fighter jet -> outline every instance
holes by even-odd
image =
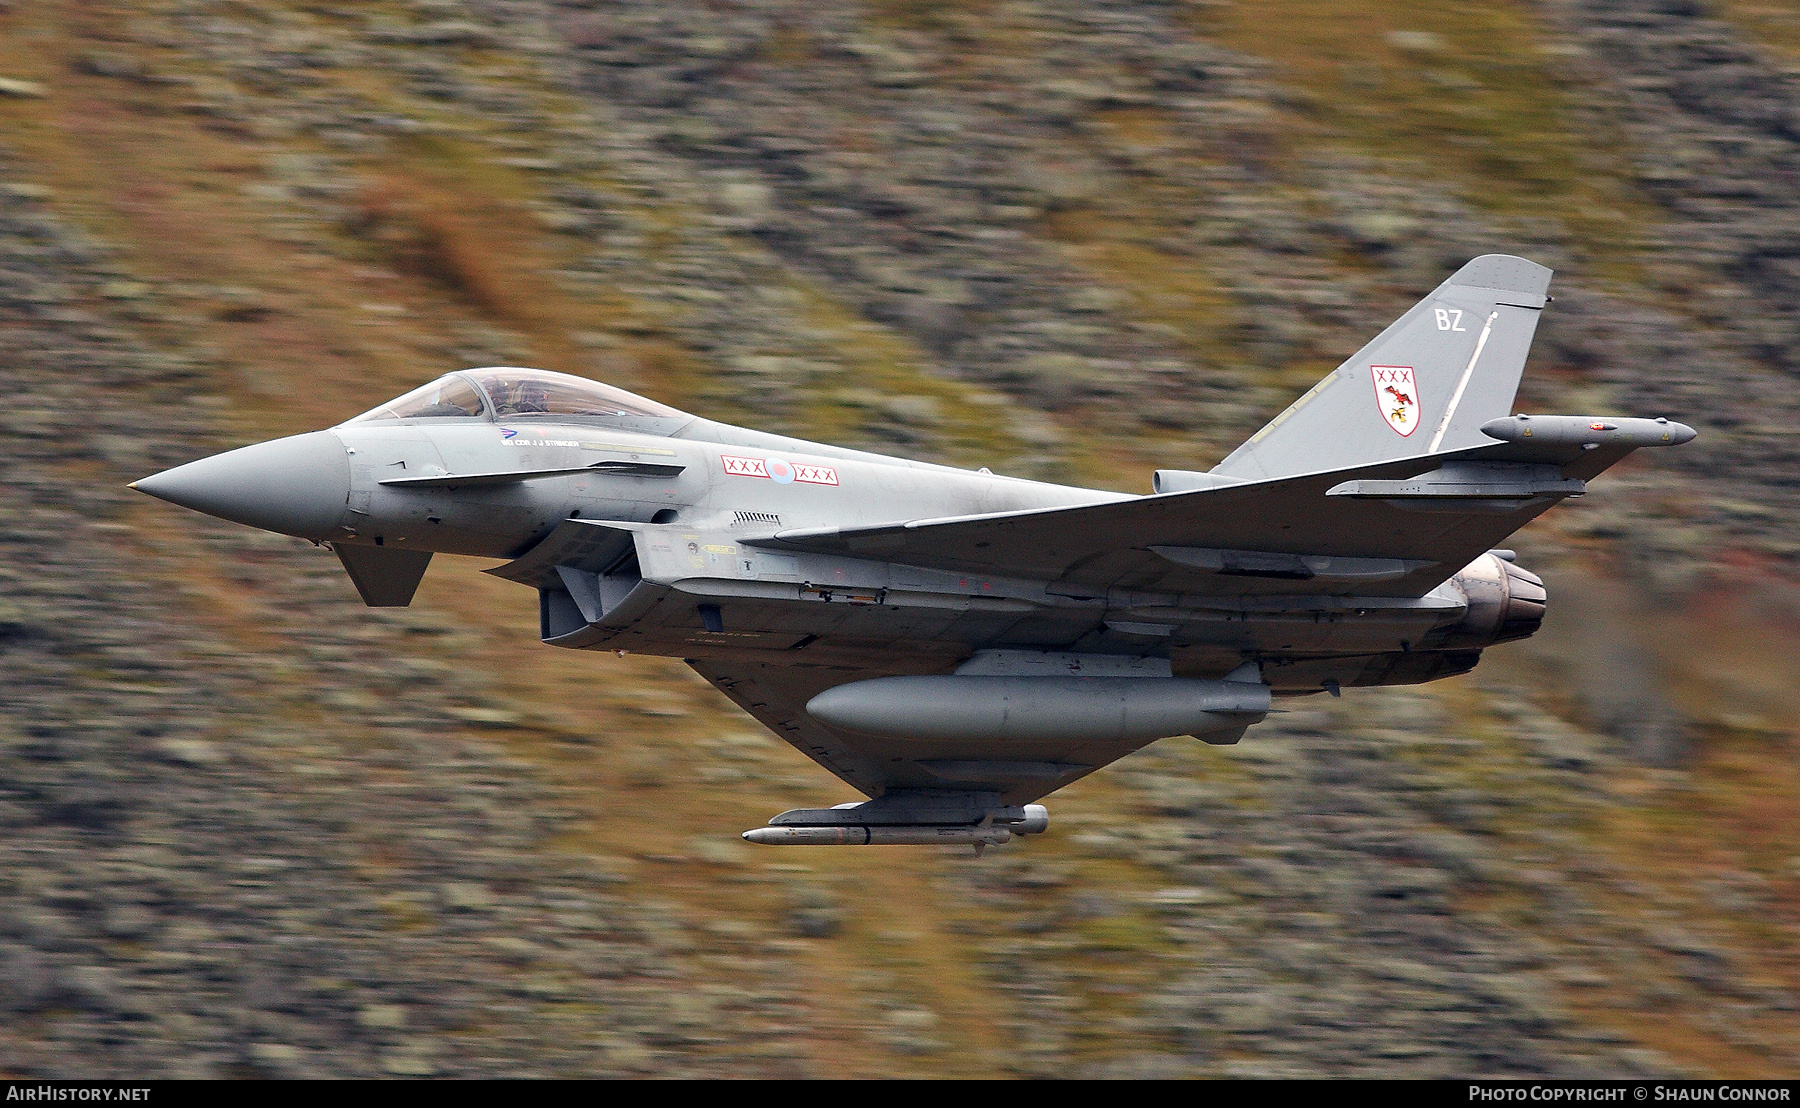
[[[1232,745],[1281,698],[1466,674],[1489,646],[1533,635],[1545,615],[1546,588],[1497,544],[1639,447],[1685,444],[1696,432],[1666,419],[1510,414],[1552,271],[1520,257],[1476,257],[1208,472],[1156,470],[1148,496],[1070,487],[847,449],[718,423],[592,380],[526,368],[455,371],[338,426],[234,450],[144,478],[131,487],[190,509],[330,546],[367,605],[407,605],[435,553],[508,559],[488,572],[536,591],[542,641],[556,647],[679,657],[772,731],[870,799],[783,813],[743,837],[765,844],[975,844],[976,850],[1047,829],[1041,798],[1147,744],[1174,735]]]

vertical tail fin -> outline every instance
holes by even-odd
[[[1477,445],[1490,441],[1478,431],[1483,422],[1509,414],[1553,271],[1525,259],[1507,255],[1485,255],[1472,260],[1220,463],[1212,472],[1242,479],[1259,479],[1341,468]]]

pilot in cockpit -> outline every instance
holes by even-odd
[[[512,390],[511,412],[517,414],[549,413],[549,392],[541,381],[528,377],[519,381]]]
[[[554,416],[599,418],[644,417],[655,419],[688,419],[681,411],[601,383],[556,372],[495,366],[450,374],[355,418],[352,422],[398,419],[459,417],[480,418],[489,415],[482,398],[483,392],[491,404],[493,417]]]

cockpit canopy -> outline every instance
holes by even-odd
[[[545,417],[614,423],[690,419],[685,413],[618,388],[568,374],[524,368],[493,367],[450,374],[352,419],[350,423],[421,418],[505,419],[509,421]]]

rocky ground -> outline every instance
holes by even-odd
[[[0,1071],[10,1075],[1788,1075],[1800,1064],[1800,750],[1795,327],[1796,12],[1774,5],[1550,1],[1518,8],[1443,2],[1356,10],[1331,2],[612,5],[571,0],[47,0],[0,5],[0,853]],[[1154,466],[1207,466],[1472,253],[1523,252],[1559,269],[1522,406],[1671,415],[1702,429],[1698,444],[1627,465],[1520,537],[1521,558],[1551,582],[1552,623],[1459,681],[1298,702],[1229,751],[1165,741],[1055,797],[1050,835],[987,854],[881,851],[776,856],[735,839],[775,810],[850,796],[673,663],[556,652],[536,645],[529,594],[460,565],[436,566],[411,610],[364,610],[327,553],[143,501],[123,482],[224,446],[330,424],[452,366],[515,361],[595,375],[708,415],[907,455],[1136,489]]]

